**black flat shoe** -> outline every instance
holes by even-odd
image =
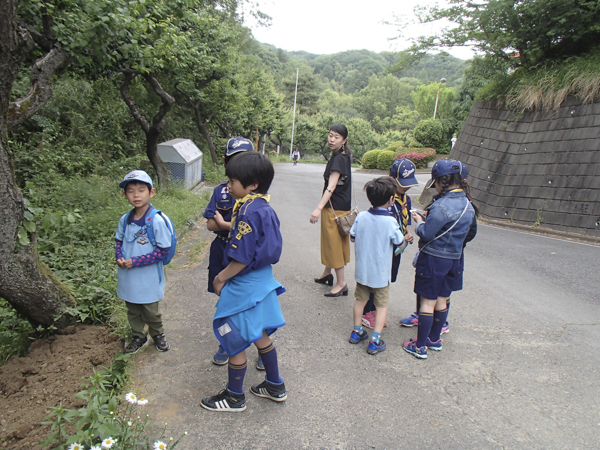
[[[333,286],[333,275],[331,274],[328,275],[322,278],[316,278],[313,280],[317,283],[322,284],[326,284],[330,286]]]
[[[326,297],[331,297],[348,296],[349,292],[347,285],[345,285],[341,290],[336,293],[332,293],[330,292],[323,295]]]

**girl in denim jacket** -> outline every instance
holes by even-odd
[[[440,334],[448,313],[446,304],[452,292],[462,289],[462,270],[461,257],[465,240],[475,218],[475,210],[465,189],[463,178],[460,173],[461,165],[458,161],[440,160],[432,167],[432,177],[426,185],[426,190],[434,185],[438,193],[427,207],[424,216],[413,213],[415,224],[415,234],[419,236],[419,251],[415,265],[416,269],[414,291],[420,297],[421,305],[419,313],[417,338],[403,343],[404,350],[421,359],[427,359],[427,349],[442,351],[442,344]]]

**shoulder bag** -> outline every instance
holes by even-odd
[[[350,212],[342,216],[337,216],[334,209],[330,198],[329,202],[336,222],[339,233],[341,236],[345,236],[349,234],[351,228],[359,212],[357,204],[357,200],[353,185],[352,183],[352,188],[355,200],[356,206],[350,210]]]

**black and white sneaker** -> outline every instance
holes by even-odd
[[[251,392],[255,395],[261,397],[267,398],[277,402],[281,402],[287,400],[287,395],[284,383],[278,384],[274,384],[266,380],[257,385],[253,385],[251,388]]]
[[[138,351],[148,344],[148,338],[146,337],[142,338],[135,336],[134,336],[131,341],[124,346],[124,352],[127,354],[134,354],[138,352]]]
[[[207,410],[223,412],[241,412],[246,409],[245,394],[236,394],[226,389],[224,389],[216,395],[212,397],[206,398],[201,401],[201,406]]]
[[[163,332],[162,334],[154,336],[153,339],[155,346],[158,351],[163,352],[167,351],[171,348],[167,341]]]

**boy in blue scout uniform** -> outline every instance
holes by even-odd
[[[215,233],[215,238],[211,245],[209,256],[209,261],[208,292],[214,293],[213,282],[216,275],[224,269],[226,265],[225,260],[225,253],[229,233],[231,226],[231,218],[235,200],[229,192],[227,181],[224,181],[214,188],[213,193],[203,215],[207,220],[207,229]],[[253,151],[253,145],[251,141],[242,137],[236,137],[229,140],[226,145],[223,160],[225,167],[233,157],[247,151]],[[229,357],[220,345],[213,358],[213,363],[217,365],[226,365]],[[256,367],[260,370],[265,370],[260,355]]]
[[[171,245],[171,234],[163,218],[158,213],[151,223],[157,247],[153,247],[146,230],[146,218],[152,209],[150,200],[156,192],[151,179],[145,171],[135,170],[126,175],[124,179],[119,185],[127,199],[134,209],[121,217],[115,237],[116,244],[115,255],[118,266],[117,296],[125,301],[128,311],[128,318],[132,331],[132,341],[125,346],[125,353],[136,353],[149,342],[143,328],[146,324],[158,351],[164,352],[170,348],[164,334],[164,329],[158,302],[164,298],[164,286],[165,280],[162,260],[168,255]]]
[[[404,239],[408,244],[412,244],[414,239],[409,227],[411,223],[410,211],[412,206],[410,197],[406,193],[412,187],[419,186],[415,176],[416,168],[410,160],[406,159],[397,159],[392,165],[390,172],[390,176],[396,181],[396,190],[393,203],[389,210],[398,223],[402,232]],[[374,328],[376,316],[376,309],[371,295],[363,311],[362,324],[368,328]],[[394,253],[392,262],[391,281],[392,283],[396,281],[401,258],[401,252]]]
[[[227,387],[216,395],[202,400],[201,407],[213,411],[236,412],[245,411],[246,405],[243,384],[247,365],[245,349],[255,343],[266,369],[265,381],[250,388],[254,395],[280,402],[287,398],[285,386],[279,375],[277,353],[269,336],[285,323],[277,297],[286,290],[273,278],[272,265],[278,262],[282,251],[282,239],[279,228],[280,223],[276,214],[269,204],[270,197],[266,194],[274,176],[273,167],[268,158],[257,152],[245,152],[230,161],[226,168],[229,192],[236,200],[233,212],[230,236],[226,251],[227,266],[214,278],[214,291],[220,296],[213,321],[214,332],[221,345],[229,356]]]

